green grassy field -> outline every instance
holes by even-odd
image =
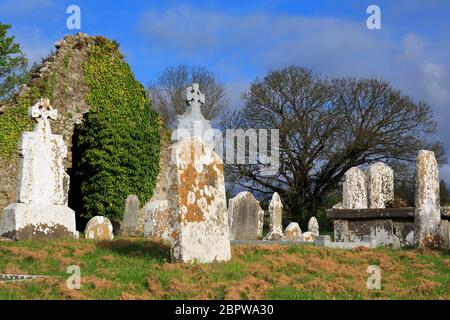
[[[398,250],[384,249],[368,250],[363,248],[347,251],[303,245],[232,246],[233,258],[230,262],[205,265],[171,264],[167,247],[161,244],[142,239],[119,239],[109,242],[95,242],[86,240],[53,242],[40,241],[26,242],[0,242],[0,273],[47,275],[51,278],[11,283],[0,283],[0,299],[450,299],[450,253],[443,251]],[[80,265],[82,290],[68,290],[65,281],[70,275],[65,272],[68,265]],[[368,276],[366,270],[369,265],[378,265],[381,269],[382,290],[368,290],[366,284]]]

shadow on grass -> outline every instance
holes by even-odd
[[[152,240],[134,239],[128,239],[119,239],[111,241],[101,241],[97,242],[97,247],[104,250],[108,250],[115,253],[126,256],[135,257],[147,257],[163,261],[170,261],[170,246],[162,242]]]

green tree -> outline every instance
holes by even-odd
[[[2,24],[0,21],[0,102],[9,99],[13,93],[17,90],[20,85],[26,82],[27,75],[26,70],[28,62],[24,54],[21,50],[19,44],[14,42],[15,38],[16,37],[7,35],[8,31],[12,26],[8,24]]]
[[[297,218],[299,222],[306,223],[311,215],[317,214],[341,182],[346,171],[352,167],[383,161],[395,167],[407,167],[414,168],[417,154],[420,149],[434,150],[440,162],[445,160],[442,144],[432,138],[436,128],[431,107],[424,102],[417,102],[391,87],[387,82],[373,78],[361,79],[349,78],[325,79],[302,67],[293,66],[286,68],[272,71],[263,79],[257,79],[244,96],[245,107],[233,116],[229,115],[224,123],[225,128],[279,129],[280,165],[277,174],[273,176],[264,176],[259,165],[229,164],[225,166],[227,181],[243,188],[269,196],[274,192],[278,192],[283,200],[288,216]]]

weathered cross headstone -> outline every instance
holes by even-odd
[[[286,240],[291,241],[300,241],[302,238],[302,232],[300,227],[297,222],[291,222],[286,228],[285,230],[285,234]]]
[[[379,162],[373,164],[368,167],[367,173],[368,195],[368,207],[373,209],[380,208],[384,208],[387,201],[394,199],[394,174],[392,169],[384,163]]]
[[[168,176],[170,180],[168,191],[169,205],[173,212],[171,256],[173,262],[196,262],[207,263],[215,261],[225,261],[231,258],[224,178],[222,158],[202,139],[202,130],[190,130],[197,124],[196,120],[206,121],[201,114],[200,107],[205,101],[204,96],[198,89],[198,84],[193,84],[187,91],[188,113],[192,114],[183,118],[178,129],[185,127],[190,134],[178,136],[178,141],[171,146],[172,158],[168,170]]]
[[[353,167],[345,173],[345,180],[343,184],[343,194],[342,209],[367,209],[367,185],[366,176],[362,170],[357,167]]]
[[[416,165],[416,180],[415,203],[415,232],[414,230],[415,243],[420,247],[437,247],[441,246],[442,242],[440,231],[441,214],[440,213],[440,203],[439,178],[437,162],[433,151],[421,150],[417,156]]]
[[[19,161],[20,169],[17,202],[9,205],[3,212],[0,222],[0,236],[16,239],[69,238],[74,238],[76,234],[75,223],[75,213],[67,205],[68,199],[69,177],[63,168],[63,161],[67,156],[67,149],[62,137],[51,133],[50,119],[55,120],[58,112],[50,106],[48,99],[41,99],[29,109],[29,116],[37,122],[33,132],[24,132],[21,137],[19,149]]]
[[[279,240],[284,239],[282,228],[282,212],[283,206],[279,195],[276,191],[273,195],[271,200],[269,204],[269,232],[266,236],[265,240]]]
[[[108,218],[101,216],[95,216],[89,220],[86,226],[84,234],[86,239],[95,240],[112,240],[114,236],[113,235],[113,226],[111,222]]]
[[[230,228],[230,239],[235,240],[256,240],[262,238],[264,212],[261,208],[258,201],[257,201],[250,192],[239,192],[234,198],[229,199],[228,212],[228,216]]]
[[[184,114],[178,116],[177,130],[175,130],[174,139],[172,139],[176,141],[180,141],[186,138],[190,138],[196,136],[203,138],[206,131],[213,130],[208,120],[204,118],[201,111],[201,107],[205,102],[205,95],[200,92],[198,84],[195,83],[186,89],[186,101],[187,105],[186,110]]]
[[[122,236],[138,236],[142,234],[142,230],[140,230],[139,225],[140,206],[138,197],[135,195],[129,195],[125,202],[125,208],[124,217],[121,226],[121,232],[120,232]]]
[[[317,219],[315,217],[311,217],[308,223],[308,231],[313,233],[314,235],[318,236],[319,234],[319,225]]]

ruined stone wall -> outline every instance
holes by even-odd
[[[48,57],[37,67],[32,71],[31,78],[28,84],[22,87],[18,95],[10,105],[6,106],[6,113],[11,108],[15,108],[17,103],[23,98],[28,97],[30,90],[38,90],[47,92],[46,98],[50,99],[50,104],[59,111],[58,119],[52,123],[52,132],[61,136],[68,147],[68,156],[64,164],[66,170],[72,166],[72,138],[75,124],[80,122],[84,113],[88,111],[90,107],[85,103],[85,98],[89,90],[84,81],[83,63],[87,60],[90,48],[95,42],[95,37],[90,37],[84,34],[66,36],[55,44],[56,51]],[[10,203],[15,202],[18,176],[18,153],[14,152],[12,156],[0,154],[0,213]],[[30,106],[36,101],[31,101]],[[6,114],[0,114],[1,118]]]

